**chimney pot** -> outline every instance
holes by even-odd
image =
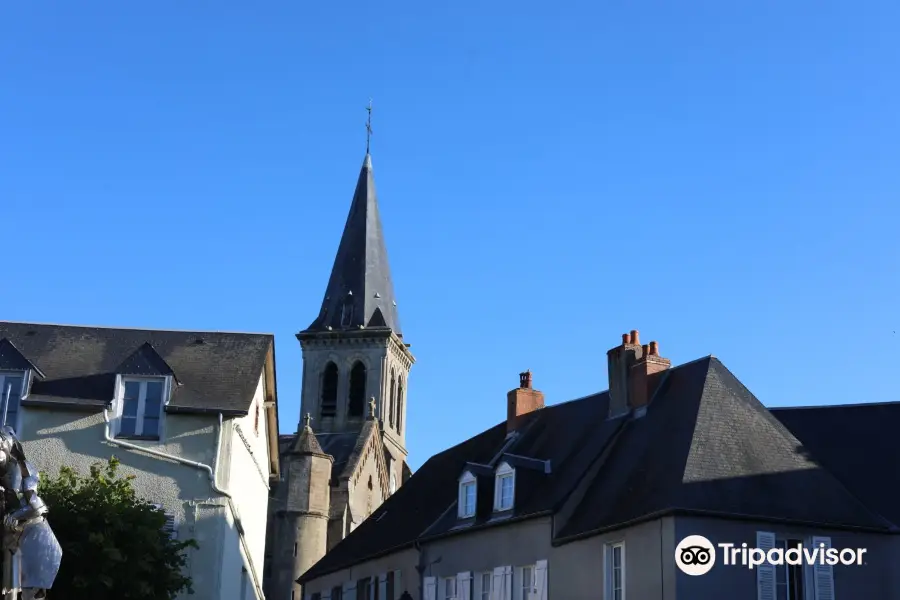
[[[658,356],[659,355],[658,348],[658,343],[655,341],[651,341],[649,347],[649,351],[650,355],[654,356]]]
[[[649,355],[649,345],[646,345],[646,344],[642,346],[642,356],[646,357],[647,356]]]
[[[629,334],[628,333],[624,333],[623,335],[622,333],[622,343],[623,345],[631,343],[630,342],[631,338]]]
[[[528,389],[532,388],[532,374],[530,370],[520,373],[520,384],[519,388]]]
[[[634,345],[640,345],[639,337],[639,333],[638,330],[631,330],[630,335],[630,343]]]

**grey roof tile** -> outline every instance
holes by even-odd
[[[435,536],[463,534],[475,527],[504,526],[488,517],[459,522],[455,509],[459,477],[467,467],[487,486],[493,486],[491,473],[503,453],[529,468],[549,463],[549,474],[537,468],[517,469],[514,517],[527,517],[574,508],[554,543],[559,543],[661,514],[678,512],[860,528],[892,532],[896,528],[881,515],[897,516],[895,486],[877,487],[886,478],[875,475],[880,464],[888,474],[900,474],[900,459],[889,442],[900,423],[900,404],[878,410],[807,412],[795,415],[787,411],[769,412],[723,364],[711,356],[668,370],[651,405],[643,416],[608,419],[609,395],[605,392],[536,410],[511,443],[507,443],[505,422],[431,458],[372,515],[300,579],[305,581]],[[876,440],[862,441],[871,418],[882,419]],[[855,474],[850,464],[866,463],[866,453],[881,453],[871,468]],[[853,444],[860,447],[848,455],[859,459],[845,462],[841,449]],[[776,416],[798,433],[794,435]]]
[[[364,160],[319,315],[306,331],[314,331],[348,329],[384,327],[390,328],[396,334],[401,334],[400,321],[389,266],[389,262],[380,219],[371,159],[367,153]]]
[[[273,345],[273,335],[265,334],[173,331],[0,322],[0,339],[6,338],[29,360],[40,367],[45,377],[33,382],[32,393],[50,403],[54,397],[70,402],[82,400],[91,403],[109,400],[113,397],[116,373],[122,368],[170,369],[175,374],[180,385],[176,385],[167,410],[196,411],[220,411],[228,413],[246,413],[249,409],[269,352]]]
[[[804,448],[850,489],[860,500],[896,525],[900,526],[900,505],[897,501],[900,491],[900,402],[770,409],[771,413],[795,435]]]
[[[710,357],[669,370],[659,394],[643,418],[629,421],[569,523],[558,536],[563,539],[616,527],[655,514],[678,511],[888,530],[889,524],[856,499],[833,475],[815,461],[792,434],[715,358]]]

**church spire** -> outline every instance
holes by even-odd
[[[367,152],[365,156],[326,291],[318,318],[309,326],[308,331],[314,331],[385,327],[400,335],[401,329],[378,208],[371,157]],[[370,121],[367,125],[367,133],[371,133]]]

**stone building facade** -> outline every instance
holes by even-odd
[[[301,422],[295,434],[279,436],[279,451],[283,467],[281,479],[271,488],[264,582],[266,597],[279,600],[300,600],[301,589],[296,580],[376,509],[412,474],[406,462],[406,401],[409,372],[415,360],[403,338],[378,209],[371,158],[366,154],[319,314],[309,327],[297,334],[303,355]]]

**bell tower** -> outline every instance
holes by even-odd
[[[406,427],[408,375],[415,360],[403,338],[378,208],[371,156],[366,152],[334,263],[318,316],[307,329],[297,334],[303,353],[301,414],[312,414],[317,434],[339,433],[360,430],[367,419],[370,398],[375,400],[375,417],[380,423],[384,444],[391,456],[389,468],[392,489],[403,481],[402,466],[406,457]]]

